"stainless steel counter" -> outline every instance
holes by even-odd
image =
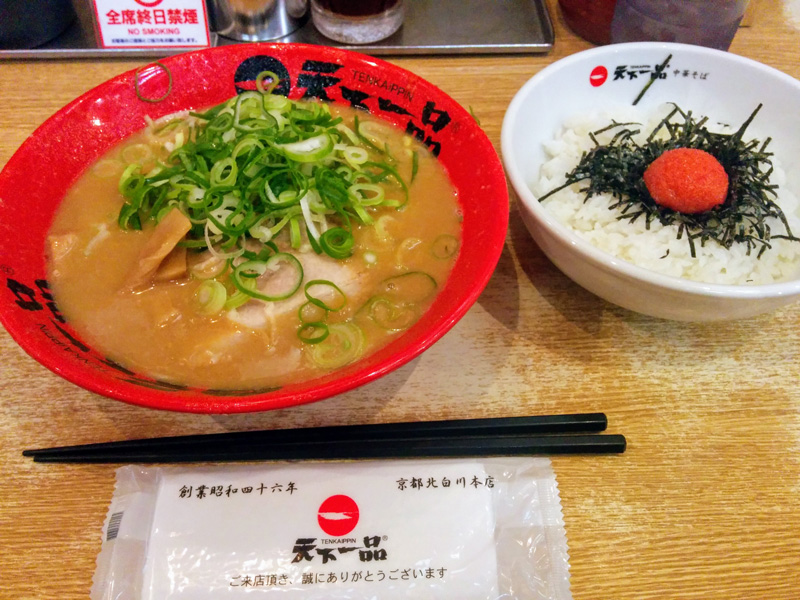
[[[553,26],[547,10],[542,0],[406,0],[406,17],[402,28],[389,38],[377,43],[360,46],[348,46],[331,41],[318,33],[309,20],[301,29],[286,37],[270,41],[320,44],[348,48],[372,55],[542,53],[550,52],[554,42]],[[139,56],[146,57],[158,57],[185,52],[187,48],[117,49],[99,48],[96,40],[92,10],[88,0],[74,0],[78,17],[71,27],[55,40],[35,49],[0,49],[0,59],[106,58]],[[213,46],[240,43],[212,33],[211,42]]]

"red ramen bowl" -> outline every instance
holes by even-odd
[[[115,399],[152,408],[199,413],[231,413],[269,410],[317,401],[359,386],[382,376],[413,359],[442,337],[469,309],[487,284],[502,251],[508,223],[508,190],[502,166],[492,144],[471,115],[444,92],[410,72],[380,60],[347,51],[321,46],[282,44],[229,45],[171,57],[141,69],[122,74],[81,96],[46,121],[17,151],[0,174],[0,236],[0,276],[4,280],[0,297],[0,320],[21,347],[44,366],[77,385]],[[445,167],[456,189],[463,216],[461,249],[449,278],[430,308],[417,323],[381,350],[339,370],[305,382],[270,390],[250,389],[213,390],[177,385],[123,368],[87,344],[58,311],[46,279],[45,242],[52,220],[65,192],[83,172],[113,146],[146,125],[145,116],[155,119],[178,111],[203,108],[221,102],[244,90],[254,89],[256,75],[265,70],[277,72],[284,87],[278,91],[294,99],[311,98],[358,107],[405,130],[428,146]],[[47,178],[30,177],[45,168]]]

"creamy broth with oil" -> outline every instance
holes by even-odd
[[[461,223],[456,193],[443,167],[425,148],[400,131],[361,112],[338,106],[330,108],[349,130],[369,140],[356,157],[368,151],[371,159],[389,164],[407,186],[407,203],[400,183],[388,175],[379,182],[387,196],[399,199],[392,205],[364,206],[370,224],[348,219],[353,243],[349,257],[334,258],[314,247],[300,211],[269,240],[270,252],[292,255],[302,267],[302,285],[286,299],[270,301],[243,296],[231,280],[231,272],[264,246],[252,238],[228,248],[215,248],[215,254],[180,243],[167,257],[156,258],[158,272],[141,266],[149,247],[158,245],[155,222],[143,222],[140,229],[120,227],[120,212],[125,201],[119,181],[132,163],[145,176],[167,163],[177,147],[193,139],[199,124],[181,116],[172,127],[157,123],[130,137],[91,167],[67,193],[49,233],[48,278],[61,313],[87,343],[124,367],[159,380],[212,389],[267,389],[310,379],[371,354],[415,323],[444,285],[459,251]],[[221,308],[208,298],[216,287],[208,282],[212,276],[220,281],[227,299]],[[240,283],[254,285],[257,272],[243,270]],[[342,225],[340,216],[330,213],[321,228]],[[171,272],[168,263],[181,250],[179,266]],[[334,140],[341,145],[353,143],[345,135]],[[250,254],[227,257],[246,246]]]

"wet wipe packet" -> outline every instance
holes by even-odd
[[[125,466],[117,470],[116,486],[107,516],[90,599],[94,600],[202,600],[219,598],[281,600],[349,599],[570,600],[567,543],[556,480],[548,458],[507,458],[251,464],[192,467]]]

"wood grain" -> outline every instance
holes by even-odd
[[[0,497],[0,598],[87,598],[100,544],[100,529],[114,485],[114,466],[37,465],[20,457],[23,448],[143,437],[271,428],[568,412],[607,412],[611,431],[627,435],[630,449],[621,457],[556,457],[554,463],[561,490],[570,548],[573,593],[576,600],[715,599],[750,598],[797,599],[800,577],[800,305],[760,317],[727,324],[684,324],[654,320],[607,304],[570,282],[542,255],[517,216],[514,195],[506,247],[493,278],[475,306],[453,330],[419,358],[378,381],[324,402],[261,414],[204,416],[153,411],[109,400],[69,384],[28,357],[3,330],[0,334],[0,455],[4,483]],[[552,61],[592,46],[574,36],[564,25],[554,0],[548,0],[557,35],[555,49],[549,55],[394,58],[390,60],[433,82],[475,113],[498,150],[502,116],[513,95],[526,80]],[[0,166],[47,117],[86,90],[145,61],[112,60],[6,61],[0,64]],[[750,26],[740,29],[730,50],[800,78],[800,33],[789,24],[779,0],[760,0]]]

